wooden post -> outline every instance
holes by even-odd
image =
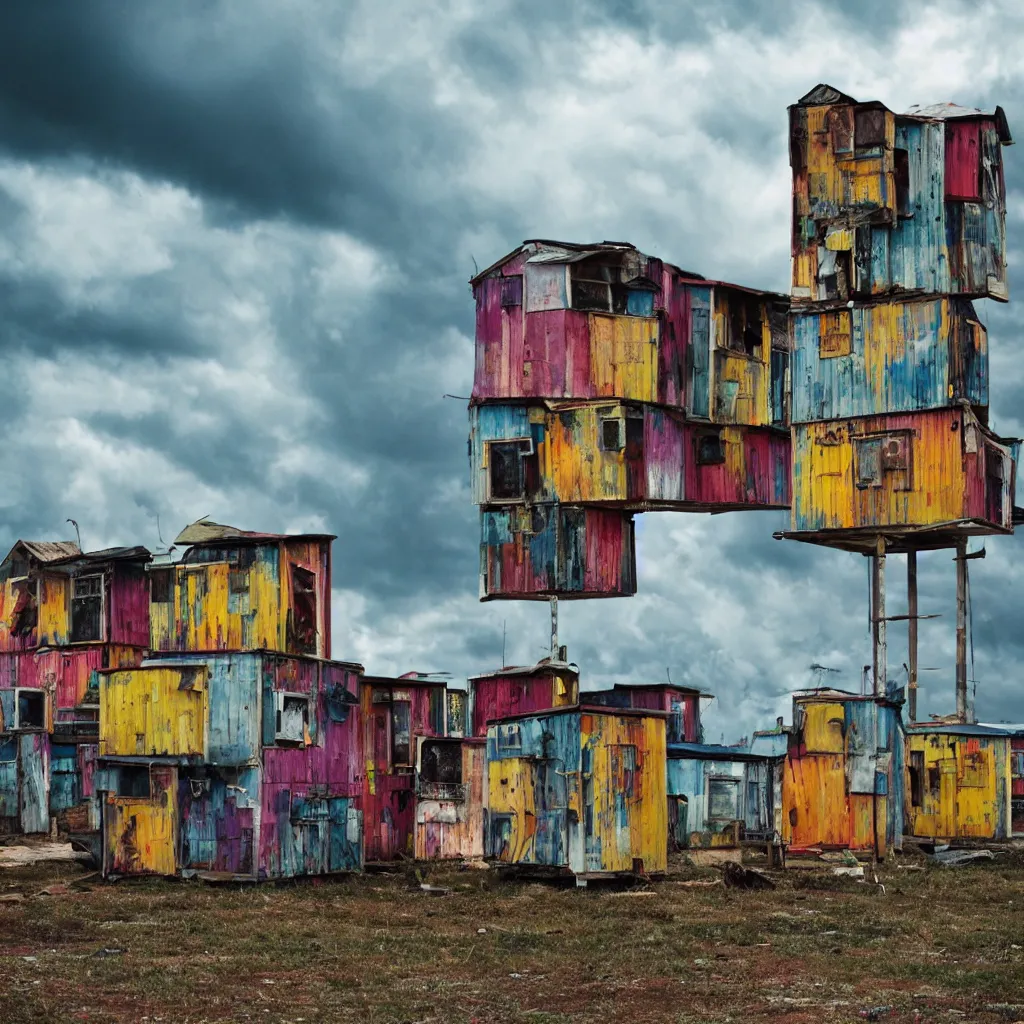
[[[908,704],[909,722],[917,721],[918,659],[918,599],[916,551],[909,551],[907,555],[908,621]]]
[[[558,626],[558,598],[553,596],[550,600],[551,624],[551,651],[550,655],[551,659],[557,661],[559,653]]]
[[[873,686],[875,696],[885,696],[887,669],[885,574],[886,544],[884,537],[878,537],[876,553],[872,558],[872,623],[873,645]]]
[[[956,569],[956,596],[957,608],[956,631],[956,715],[960,723],[968,723],[967,662],[966,611],[967,565],[966,539],[957,540]]]

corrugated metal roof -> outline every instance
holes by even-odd
[[[966,107],[950,102],[922,106],[916,104],[903,114],[898,116],[927,120],[994,119],[1001,142],[1008,145],[1013,143],[1004,111],[999,105],[992,110]]]
[[[278,534],[247,531],[228,525],[220,524],[204,518],[186,526],[175,539],[175,545],[182,544],[193,546],[218,543],[229,540],[240,541],[280,540],[297,539],[301,537],[328,539],[335,539],[335,535],[325,534]]]
[[[476,680],[509,676],[541,674],[547,672],[570,672],[578,676],[579,668],[574,663],[560,662],[548,658],[542,660],[532,667],[512,666],[507,666],[500,669],[468,677],[469,680]]]
[[[910,732],[983,737],[992,737],[1007,736],[1011,733],[1008,727],[995,727],[972,724],[942,723],[919,723],[908,724],[906,728]]]

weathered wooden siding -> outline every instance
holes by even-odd
[[[418,738],[442,736],[445,730],[445,687],[435,684],[417,683],[412,679],[376,679],[371,677],[363,680],[361,687],[361,703],[365,828],[365,857],[368,862],[384,862],[413,857],[415,842],[415,761]],[[400,762],[395,760],[396,732],[400,727],[403,734],[398,738],[400,751],[406,754]]]
[[[728,749],[694,744],[670,744],[668,749],[667,786],[670,819],[675,802],[675,826],[674,846],[728,846],[734,843],[732,822],[741,821],[745,833],[763,834],[774,829],[774,811],[772,803],[773,772],[767,759],[731,759]],[[729,811],[723,811],[721,795],[711,790],[716,785],[731,796]]]
[[[922,727],[908,730],[905,809],[908,833],[916,837],[946,839],[976,838],[1000,840],[1011,836],[1011,786],[1010,737],[979,727],[964,727],[961,733],[954,727],[945,730]]]
[[[578,876],[665,870],[667,863],[667,815],[665,769],[665,730],[664,717],[573,708],[557,713],[500,721],[489,726],[487,739],[488,799],[485,821],[485,849],[488,857],[503,863],[566,868]]]
[[[176,796],[177,770],[174,766],[162,765],[148,768],[151,791],[149,798],[120,797],[109,791],[105,796],[103,840],[104,875],[174,874],[178,866],[177,858],[179,819]]]
[[[791,737],[783,774],[783,840],[794,849],[819,848],[846,848],[883,855],[888,849],[901,847],[903,834],[904,734],[898,706],[884,701],[853,696],[827,699],[813,695],[794,698],[794,732]]]
[[[538,669],[531,673],[500,671],[490,675],[469,679],[472,697],[471,736],[486,737],[489,722],[515,715],[572,705],[579,700],[578,674],[567,666],[557,669]]]
[[[609,689],[585,691],[582,695],[582,702],[589,705],[626,708],[664,712],[668,716],[666,722],[667,744],[696,743],[702,742],[702,729],[700,719],[700,696],[698,692],[666,684],[644,685],[622,684]]]
[[[858,104],[837,94],[820,94],[790,108],[793,179],[793,299],[817,301],[904,292],[923,292],[1003,299],[1007,298],[1005,263],[1005,196],[999,130],[991,114],[949,120],[943,112],[897,115],[875,104]],[[861,118],[883,129],[864,143],[859,136]]]
[[[485,743],[480,739],[465,738],[460,741],[461,753],[462,783],[449,785],[419,781],[417,787],[415,840],[415,856],[417,860],[481,860],[484,855],[484,811]]]
[[[268,707],[276,690],[310,695],[310,737],[303,745],[265,745],[262,752],[263,777],[258,862],[258,875],[268,878],[357,870],[362,866],[363,832],[362,788],[363,770],[362,728],[358,708],[360,671],[344,663],[268,654],[264,677],[263,706]]]
[[[538,505],[528,509],[515,507],[483,510],[482,515],[481,566],[481,598],[492,598],[620,596],[636,593],[635,553],[632,514],[614,509],[584,508],[554,505]]]
[[[793,429],[793,499],[791,519],[793,531],[813,531],[885,526],[935,527],[968,519],[983,520],[1000,529],[1011,530],[1017,445],[1004,445],[986,433],[967,410],[951,409],[926,412],[797,425]],[[855,448],[861,439],[884,438],[890,435],[905,437],[908,450],[906,469],[887,470],[880,462],[876,477],[880,484],[857,483],[867,470],[859,465]],[[991,505],[986,500],[986,466],[998,463],[1001,476],[999,500]]]
[[[170,573],[169,584],[161,594],[169,599],[150,603],[151,648],[162,651],[236,651],[261,649],[323,657],[330,649],[330,565],[329,542],[298,539],[246,545],[198,546],[188,550],[183,563],[153,569],[151,573]],[[307,651],[297,646],[292,630],[295,603],[292,588],[292,566],[311,571],[315,577],[316,599],[316,640]]]
[[[792,422],[796,423],[842,419],[890,413],[946,408],[964,400],[978,406],[988,405],[987,336],[969,301],[944,298],[863,305],[826,312],[797,312],[793,314]]]
[[[99,756],[148,756],[203,757],[206,748],[207,684],[208,673],[206,667],[161,667],[151,666],[108,671],[100,674]]]

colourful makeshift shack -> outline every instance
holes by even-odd
[[[508,667],[469,678],[471,736],[486,737],[489,721],[514,715],[577,704],[579,694],[579,669],[575,665],[546,658],[533,667]]]
[[[364,677],[361,681],[361,710],[364,759],[365,858],[368,864],[400,859],[412,859],[415,853],[416,789],[416,766],[419,740],[424,737],[442,737],[446,735],[447,694],[445,678],[414,672],[397,677]]]
[[[331,654],[330,619],[331,535],[282,535],[239,530],[203,519],[185,528],[175,540],[175,548],[185,548],[174,562],[155,565],[150,572],[151,649],[155,651],[219,651],[266,650],[325,658]]]
[[[667,751],[668,824],[670,845],[676,849],[733,847],[744,841],[774,844],[778,841],[775,828],[774,784],[775,762],[772,758],[753,753],[745,746],[734,747],[719,745],[683,742],[669,744]]]
[[[96,670],[141,662],[149,637],[146,566],[151,554],[144,548],[114,548],[82,554],[76,542],[17,542],[0,565],[0,833],[49,833],[55,826],[59,833],[98,849],[99,809],[92,784],[97,742],[98,693],[95,687]]]
[[[793,724],[789,739],[783,783],[783,841],[791,851],[846,849],[879,857],[902,846],[905,737],[901,714],[903,692],[894,690],[884,697],[859,695],[832,689],[818,689],[796,693],[793,700]]]
[[[484,738],[451,736],[447,737],[419,737],[418,742],[416,773],[415,854],[416,860],[444,860],[481,861],[484,855],[483,828],[486,742]]]
[[[689,743],[702,743],[703,737],[700,716],[700,699],[710,700],[712,696],[698,689],[669,683],[661,684],[616,684],[608,689],[583,691],[581,698],[587,705],[659,711],[666,713],[666,735],[668,744]]]
[[[906,800],[905,807],[907,833],[915,838],[947,840],[970,839],[1002,840],[1010,838],[1013,832],[1012,737],[1007,729],[939,720],[934,722],[914,723],[907,726]]]
[[[146,660],[140,667],[100,672],[99,758],[94,786],[101,793],[104,877],[149,874],[265,879],[356,870],[362,866],[362,731],[357,709],[361,666],[269,651],[179,652]]]
[[[485,856],[497,864],[572,873],[582,885],[589,879],[618,875],[656,874],[667,870],[665,717],[664,713],[572,705],[536,713],[509,716],[490,723],[487,732],[487,779],[485,816]]]
[[[530,239],[472,279],[476,310],[476,370],[470,408],[472,494],[481,511],[481,599],[525,599],[630,596],[636,588],[634,513],[655,509],[704,512],[789,506],[788,365],[787,298],[701,277],[622,243],[578,244]]]

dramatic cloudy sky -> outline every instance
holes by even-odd
[[[507,661],[525,663],[545,654],[546,605],[477,602],[477,520],[467,486],[465,402],[471,386],[473,311],[467,278],[526,238],[619,239],[708,275],[785,291],[788,281],[786,106],[820,80],[900,110],[916,102],[1000,103],[1024,138],[1024,10],[1016,3],[683,3],[676,0],[450,0],[182,0],[174,2],[4,0],[0,13],[0,539],[66,537],[75,517],[85,546],[159,542],[201,515],[249,528],[335,532],[334,656],[363,661],[371,671],[446,670],[461,678],[497,665],[507,624]],[[707,517],[659,514],[639,518],[639,596],[626,600],[562,604],[562,634],[588,685],[670,678],[715,691],[706,719],[709,739],[732,739],[788,710],[788,690],[813,683],[812,662],[841,670],[828,680],[855,690],[868,655],[865,559],[772,540],[784,513]],[[1024,719],[1021,539],[996,539],[972,566],[975,674],[982,719]],[[923,711],[952,710],[954,573],[948,552],[922,556],[922,612],[942,614],[922,628]],[[1003,434],[1024,434],[1021,304],[979,308],[991,331],[994,424]],[[1024,156],[1007,152],[1011,262],[1024,242]],[[902,612],[901,560],[892,559],[891,609]],[[906,650],[895,628],[890,662],[898,669]]]

